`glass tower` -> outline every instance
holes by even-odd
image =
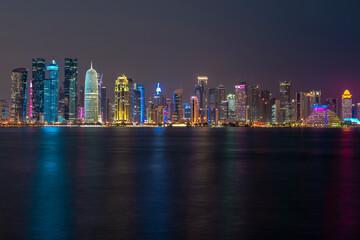
[[[40,119],[40,114],[44,113],[44,94],[45,72],[45,59],[43,58],[39,58],[35,59],[32,59],[32,79],[31,83],[32,87],[31,100],[32,101],[31,108],[32,106],[31,113],[32,117],[35,121],[39,121]]]
[[[24,68],[17,68],[19,69],[15,69],[12,71],[11,80],[11,96],[10,117],[10,121],[15,122],[24,122],[26,117],[27,91],[27,83],[28,71]]]
[[[77,80],[78,68],[77,59],[65,58],[65,62],[64,69],[65,69],[64,84],[64,117],[67,121],[71,121],[71,122],[76,120],[77,106],[77,96],[78,78]]]
[[[247,113],[246,115],[247,110],[246,103],[247,99],[246,92],[246,84],[247,83],[243,82],[238,85],[235,86],[235,117],[236,121],[245,122],[247,122],[246,121]]]
[[[45,80],[44,89],[44,121],[47,122],[56,122],[58,118],[59,93],[59,69],[58,65],[55,60],[52,60],[50,64],[46,67],[47,71],[49,71],[49,79]]]
[[[84,109],[85,115],[85,123],[97,123],[99,119],[98,111],[99,109],[99,104],[98,83],[98,76],[97,72],[93,68],[91,63],[91,68],[87,71],[85,81],[85,94],[84,92],[85,100],[85,105]]]

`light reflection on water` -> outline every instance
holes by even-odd
[[[17,131],[0,131],[0,144],[2,164],[0,164],[0,239],[210,239],[248,239],[261,238],[292,239],[357,239],[360,233],[359,202],[360,163],[359,142],[360,133],[358,129],[263,129],[229,128],[217,129],[203,128],[71,128],[46,127],[17,129]]]

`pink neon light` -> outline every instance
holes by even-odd
[[[235,88],[240,89],[244,89],[245,87],[245,85],[236,85]]]

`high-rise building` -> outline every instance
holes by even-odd
[[[77,80],[78,68],[77,59],[65,58],[64,71],[64,80],[63,84],[64,98],[64,118],[68,121],[72,122],[76,120],[77,108],[77,96],[78,78]]]
[[[40,114],[44,114],[44,94],[45,72],[45,59],[41,58],[36,58],[38,59],[32,59],[32,71],[31,92],[32,90],[31,97],[31,102],[32,100],[31,106],[32,108],[31,113],[32,117],[35,121],[39,121],[40,119]]]
[[[249,121],[252,122],[257,122],[259,117],[259,113],[260,97],[260,90],[259,85],[249,86],[248,100],[249,108]]]
[[[197,123],[199,123],[199,107],[198,98],[195,96],[191,96],[190,99],[190,107],[191,111],[190,122],[194,124]]]
[[[48,66],[46,68],[49,73],[49,79],[45,79],[44,90],[44,121],[47,122],[55,122],[58,120],[58,116],[59,94],[59,67],[55,60],[52,60]]]
[[[208,92],[208,115],[207,120],[208,118],[208,124],[212,124],[217,123],[218,119],[217,99],[217,89],[215,88],[210,88]]]
[[[236,99],[235,94],[228,94],[227,97],[227,103],[228,101],[227,108],[228,108],[227,119],[231,120],[235,120],[236,118]]]
[[[136,84],[136,90],[140,91],[140,104],[139,117],[139,121],[140,123],[144,123],[146,118],[146,114],[145,97],[145,87],[144,85]]]
[[[183,103],[183,121],[186,122],[190,122],[191,120],[191,108],[190,104],[186,103]]]
[[[141,103],[141,91],[137,89],[137,85],[139,84],[134,83],[133,95],[132,102],[132,109],[133,107],[132,114],[133,114],[132,118],[132,122],[136,123],[140,123],[140,119]]]
[[[282,120],[280,110],[281,101],[279,100],[275,100],[275,102],[272,106],[272,123],[282,123]]]
[[[157,85],[155,93],[153,97],[154,101],[154,104],[157,106],[165,106],[166,104],[166,100],[165,96],[162,92],[162,90],[160,86],[160,83],[157,83]]]
[[[360,103],[357,103],[356,106],[357,110],[357,114],[356,118],[360,120]]]
[[[310,104],[310,106],[315,105],[321,105],[321,91],[319,90],[313,90],[308,93]]]
[[[291,82],[287,81],[281,81],[279,82],[280,88],[280,116],[277,122],[285,122],[286,120],[286,116],[289,114],[287,113],[286,112],[286,104],[289,103],[290,103],[290,92]]]
[[[352,118],[352,96],[348,90],[345,90],[342,96],[342,120],[346,119],[347,118]]]
[[[98,115],[99,107],[99,102],[98,75],[96,71],[91,64],[91,68],[87,71],[85,81],[85,90],[84,94],[85,98],[85,105],[84,109],[85,115],[85,123],[97,123],[99,120],[99,113]]]
[[[131,95],[131,88],[130,82],[127,77],[125,75],[118,77],[118,78],[115,82],[115,106],[114,121],[117,122],[126,123],[130,123],[132,119],[131,112],[131,104],[132,100]]]
[[[103,79],[103,75],[102,73],[98,73],[97,75],[98,85],[98,106],[99,122],[100,122],[104,121],[102,120],[101,107],[102,92],[101,88],[102,90]]]
[[[303,92],[297,92],[295,95],[295,121],[305,121],[307,117],[311,114],[311,110],[310,97],[309,93]]]
[[[271,122],[271,107],[272,107],[270,103],[270,92],[267,90],[262,90],[260,94],[259,114],[259,116],[257,120],[260,122]]]
[[[235,112],[236,116],[235,117],[237,122],[246,122],[247,108],[247,102],[246,87],[246,83],[244,82],[242,82],[235,86]]]
[[[3,122],[8,120],[8,105],[6,100],[5,99],[1,99],[0,102],[0,121]]]
[[[11,80],[11,94],[10,117],[10,121],[13,122],[25,122],[26,118],[27,95],[27,85],[28,71],[24,68],[17,68],[19,69],[15,69],[12,71]]]
[[[85,116],[84,103],[85,105],[85,91],[84,86],[82,86],[79,91],[78,96],[79,101],[78,99],[77,114],[77,118],[79,121],[83,121]]]
[[[328,109],[332,111],[339,117],[340,117],[339,107],[339,103],[338,98],[326,98],[326,105],[328,105]]]
[[[183,111],[182,106],[182,98],[183,90],[181,89],[176,89],[173,94],[173,100],[172,117],[172,122],[176,123],[177,122],[181,122],[182,120]]]
[[[101,107],[100,108],[101,112],[101,116],[102,122],[107,122],[107,106],[106,102],[107,98],[106,88],[107,87],[103,86],[101,88],[101,99],[100,103]]]
[[[201,118],[201,122],[203,123],[207,122],[208,110],[207,111],[208,105],[208,86],[207,88],[208,77],[206,76],[198,76],[197,78],[198,82],[196,86],[195,87],[195,95],[198,99],[199,103],[199,111]]]
[[[215,108],[219,109],[218,110],[219,118],[219,120],[225,120],[227,117],[227,113],[224,112],[225,108],[224,108],[227,103],[225,105],[224,100],[226,103],[226,92],[225,87],[221,84],[220,83],[216,89],[216,104]]]
[[[65,95],[64,91],[62,87],[59,88],[58,106],[58,118],[64,118],[65,120]]]
[[[172,100],[170,99],[166,99],[167,113],[167,122],[171,122],[172,120]]]

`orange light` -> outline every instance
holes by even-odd
[[[345,90],[342,96],[342,99],[346,99],[344,98],[350,99],[352,96],[348,90]]]

